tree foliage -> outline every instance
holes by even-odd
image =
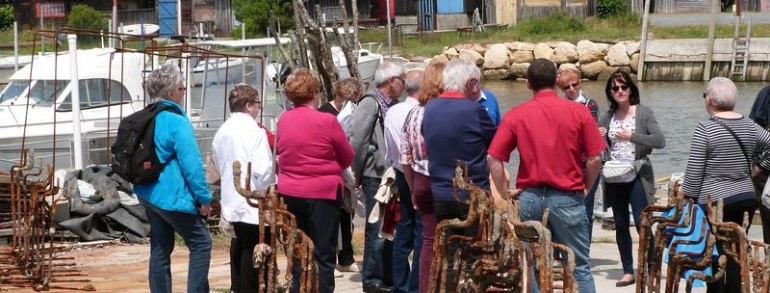
[[[15,19],[14,16],[14,10],[13,5],[0,5],[0,31],[4,31],[8,29],[13,27],[13,23]]]
[[[232,0],[233,9],[236,19],[245,25],[247,36],[251,36],[262,35],[266,33],[266,29],[270,26],[269,21],[269,11],[274,11],[282,30],[293,28],[293,12],[291,0]],[[232,31],[235,38],[241,36],[240,29]]]
[[[108,29],[108,22],[104,15],[100,12],[91,7],[84,4],[78,4],[73,6],[68,17],[68,25],[70,28],[94,30],[104,30]]]
[[[627,0],[597,0],[596,6],[597,16],[602,19],[604,19],[625,14],[627,10],[626,4]]]

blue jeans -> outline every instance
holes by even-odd
[[[392,242],[388,241],[379,237],[382,221],[375,223],[370,223],[367,221],[365,225],[365,234],[364,253],[362,273],[362,282],[364,287],[373,287],[384,284],[389,285],[392,281],[392,263]],[[368,177],[364,176],[361,180],[361,187],[365,197],[366,203],[365,202],[366,213],[365,218],[367,218],[376,205],[376,201],[374,198],[381,182],[381,178]]]
[[[550,212],[548,220],[548,229],[552,232],[552,242],[563,244],[573,250],[575,257],[575,277],[581,293],[596,293],[594,281],[590,268],[589,246],[590,242],[586,228],[588,224],[584,204],[583,193],[579,191],[563,191],[545,186],[524,189],[519,199],[521,207],[521,221],[527,221],[532,220],[541,222],[543,215],[543,209],[548,208]]]
[[[151,248],[149,266],[149,278],[150,293],[167,293],[172,292],[172,282],[170,266],[170,256],[174,248],[174,236],[177,232],[183,239],[190,252],[187,279],[187,292],[209,292],[208,274],[210,263],[212,242],[210,234],[201,216],[185,213],[162,210],[142,200],[141,202],[144,207],[151,226],[150,241]]]
[[[395,183],[399,193],[400,218],[396,226],[396,232],[393,245],[393,285],[392,292],[419,292],[419,262],[422,245],[422,226],[419,213],[413,208],[409,187],[404,176],[403,172],[397,170]],[[413,252],[411,269],[409,266],[408,256]]]
[[[637,232],[639,232],[641,220],[640,219],[642,210],[648,205],[646,196],[641,179],[638,176],[633,182],[625,183],[610,183],[606,184],[606,197],[612,207],[616,233],[616,240],[620,256],[624,274],[634,274],[634,268],[632,250],[633,252],[633,245],[630,233],[629,206],[630,204]],[[641,240],[645,238],[640,235]]]

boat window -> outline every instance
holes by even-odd
[[[0,103],[11,100],[15,99],[20,96],[27,87],[29,85],[29,81],[23,80],[12,80],[6,87],[4,91],[0,95]]]
[[[29,96],[30,104],[33,104],[37,107],[47,107],[52,106],[56,99],[62,91],[66,88],[70,81],[62,80],[36,80],[30,89]]]
[[[106,79],[88,79],[79,81],[80,105],[81,109],[86,109],[118,104],[131,101],[131,97],[127,89],[120,83],[114,80]],[[57,110],[60,111],[71,111],[71,95],[68,95],[61,105]]]

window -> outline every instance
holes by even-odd
[[[36,80],[32,86],[29,93],[29,98],[30,104],[34,104],[38,108],[43,106],[48,107],[52,106],[60,94],[69,83],[69,81],[63,80]]]
[[[13,80],[6,86],[5,90],[0,95],[0,103],[7,101],[13,100],[20,96],[23,92],[28,86],[29,82],[25,80]]]
[[[118,104],[122,102],[126,103],[131,101],[131,96],[125,87],[117,81],[106,79],[88,79],[79,81],[80,105],[81,109],[93,108]],[[71,111],[71,95],[68,95],[59,108],[58,111]]]

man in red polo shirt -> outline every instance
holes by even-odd
[[[581,293],[595,293],[595,285],[590,269],[588,225],[583,199],[587,192],[585,182],[593,182],[597,178],[600,165],[600,153],[605,148],[605,144],[588,109],[582,105],[559,97],[554,89],[557,82],[556,66],[548,59],[536,59],[529,67],[527,73],[527,85],[535,95],[533,99],[514,108],[506,113],[488,150],[488,163],[494,184],[501,195],[507,196],[509,184],[504,178],[503,161],[508,161],[513,150],[518,148],[521,160],[515,186],[523,190],[519,198],[522,221],[532,220],[541,221],[544,209],[549,208],[548,227],[552,234],[552,241],[566,245],[574,251],[576,266],[575,275]],[[587,157],[586,181],[583,176],[582,155]]]

